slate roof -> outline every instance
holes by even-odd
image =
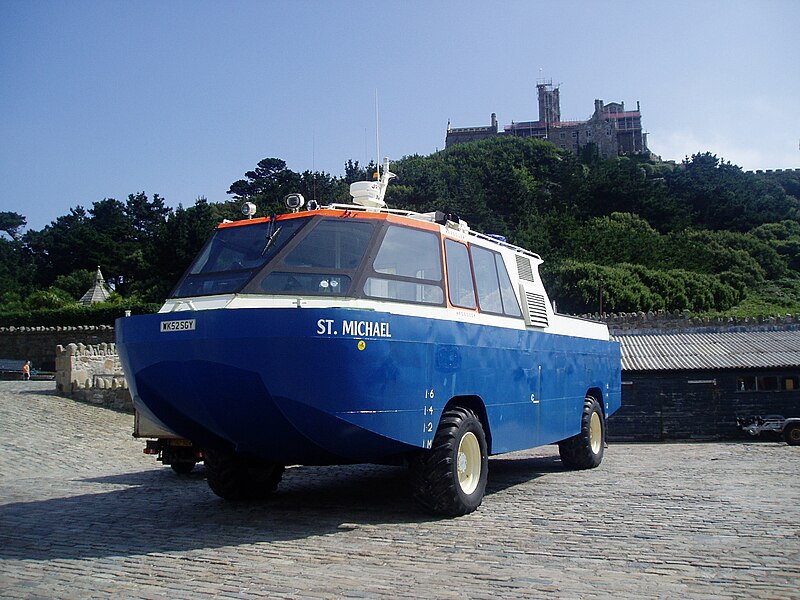
[[[622,371],[706,370],[745,368],[767,368],[800,367],[800,330],[788,331],[757,331],[621,335],[612,336],[621,343]]]
[[[84,294],[80,300],[80,303],[87,305],[106,301],[110,295],[110,291],[106,285],[99,266],[98,265],[95,278],[95,282],[91,288]]]

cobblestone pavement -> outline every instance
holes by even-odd
[[[592,598],[797,598],[800,594],[800,449],[779,442],[646,445],[612,444],[600,469],[581,472],[563,471],[553,446],[491,459],[488,495],[478,512],[458,519],[434,519],[421,513],[407,494],[403,469],[367,466],[288,469],[277,495],[265,503],[229,504],[215,497],[205,484],[202,467],[181,477],[142,454],[143,442],[131,438],[132,416],[61,398],[53,392],[53,382],[0,382],[0,596],[7,598],[79,598],[102,597],[171,598],[317,598],[340,597],[504,598],[537,597]]]

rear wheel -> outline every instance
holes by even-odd
[[[466,408],[456,407],[444,411],[430,450],[418,454],[412,463],[412,483],[414,496],[423,506],[433,513],[446,516],[459,516],[475,511],[480,505],[484,495],[488,472],[488,455],[486,439],[482,424],[472,411]]]
[[[178,474],[189,474],[194,468],[197,462],[191,461],[172,462],[170,465],[174,472]]]
[[[793,446],[800,445],[800,423],[793,423],[788,425],[784,428],[783,435],[784,439],[786,443]]]
[[[580,433],[559,443],[559,453],[562,463],[567,467],[573,469],[589,469],[599,466],[603,458],[605,442],[605,423],[599,402],[594,397],[587,397],[584,402],[584,406],[581,421],[581,429]]]
[[[283,475],[284,466],[258,460],[254,458],[238,454],[230,450],[207,450],[205,458],[208,485],[215,494],[227,500],[245,500],[265,498],[275,491]]]

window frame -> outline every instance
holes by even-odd
[[[773,393],[797,393],[800,389],[800,374],[793,371],[785,371],[783,372],[763,374],[750,372],[748,373],[740,373],[736,375],[735,393],[754,393],[758,394]],[[788,380],[792,380],[792,389],[788,389],[786,383]],[[768,384],[766,380],[775,380]],[[776,387],[770,387],[773,382]]]
[[[471,244],[469,248],[470,252],[473,270],[473,276],[479,309],[481,313],[519,319],[523,318],[522,311],[517,298],[513,290],[513,283],[507,269],[503,258],[502,253],[480,245]],[[486,309],[481,302],[481,296],[479,288],[475,256],[476,251],[484,252],[490,256],[497,284],[497,290],[501,308],[501,312],[498,312]],[[506,308],[506,295],[504,292],[498,265],[498,260],[502,263],[508,283],[510,287],[508,291],[513,297],[517,313],[509,312]]]
[[[302,235],[295,235],[281,249],[250,281],[240,293],[276,296],[312,296],[342,298],[354,298],[359,297],[358,286],[365,263],[371,255],[376,239],[380,234],[380,224],[371,220],[358,220],[359,223],[368,224],[372,229],[369,239],[365,245],[359,263],[353,268],[331,268],[294,266],[287,264],[286,260],[298,246],[302,244],[316,229],[325,223],[352,223],[356,220],[343,220],[339,217],[327,216],[315,216],[302,228],[306,232]],[[279,274],[284,273],[301,275],[315,275],[335,277],[348,277],[350,280],[347,292],[334,294],[310,290],[286,291],[267,291],[261,285],[273,273]]]
[[[447,283],[447,297],[451,306],[461,309],[478,312],[479,310],[478,298],[472,261],[469,244],[452,238],[444,237],[444,260]],[[472,296],[474,302],[474,306],[458,304],[454,301],[451,284],[451,272],[449,258],[448,244],[452,244],[463,247],[467,261],[467,266],[469,270],[469,278],[471,282]]]
[[[200,250],[195,256],[169,294],[168,299],[189,298],[242,293],[248,293],[248,290],[259,277],[295,240],[298,234],[311,225],[314,218],[301,218],[297,220],[298,227],[283,242],[278,251],[272,256],[266,259],[262,264],[252,268],[248,268],[214,271],[194,270],[202,256],[206,255],[210,257],[212,252],[219,254],[221,250],[212,247],[218,237],[223,237],[230,231],[236,231],[238,227],[254,227],[260,234],[264,227],[269,227],[269,221],[255,224],[243,224],[228,228],[216,227],[208,237]],[[212,279],[223,279],[233,274],[240,274],[244,276],[239,283],[228,290],[217,290],[205,293],[199,292],[188,294],[180,293],[182,288],[191,280]],[[274,225],[276,228],[281,226],[281,220],[277,220]],[[220,244],[224,246],[225,242],[223,239]]]
[[[357,296],[363,298],[371,300],[409,304],[431,307],[441,307],[446,305],[447,295],[445,288],[446,277],[441,237],[439,232],[394,222],[387,221],[376,236],[368,258],[364,260],[363,268],[356,284]],[[439,269],[439,280],[393,274],[375,270],[375,262],[378,258],[379,253],[390,231],[395,228],[431,236],[435,240],[436,259]],[[381,281],[402,283],[435,288],[440,292],[442,299],[438,302],[429,302],[413,299],[371,295],[364,291],[369,279]]]

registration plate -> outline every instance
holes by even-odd
[[[196,326],[196,322],[195,319],[186,319],[184,320],[176,320],[162,321],[160,325],[160,331],[163,332],[186,331],[195,330]]]

